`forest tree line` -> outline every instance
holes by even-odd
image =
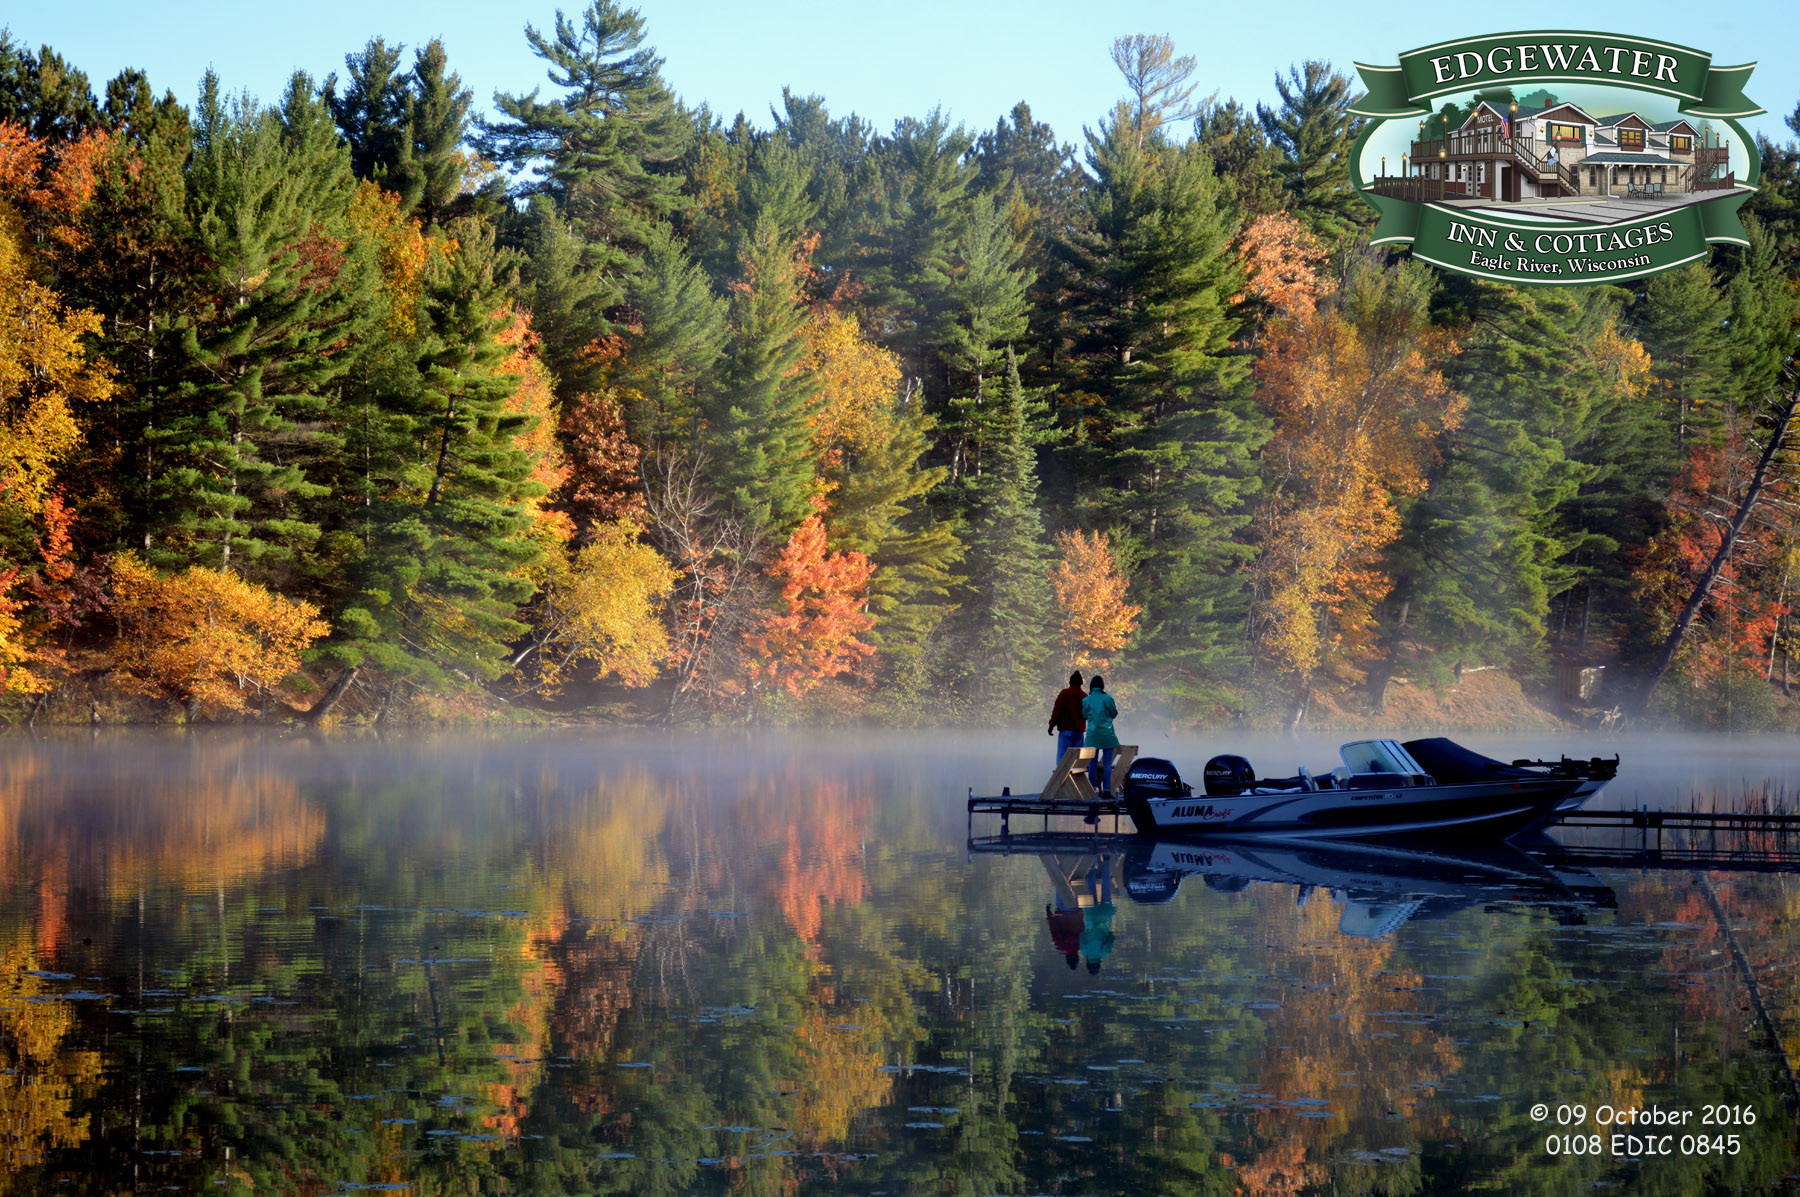
[[[1124,97],[1072,146],[1020,105],[990,128],[970,129],[937,110],[882,130],[788,90],[765,129],[674,96],[637,11],[600,1],[528,37],[549,85],[496,97],[484,119],[437,41],[411,48],[375,38],[323,81],[298,72],[271,106],[206,77],[192,110],[129,69],[101,89],[55,52],[0,36],[0,684],[8,718],[449,717],[510,705],[611,708],[637,720],[1026,721],[1070,666],[1119,671],[1114,689],[1176,721],[1298,721],[1318,693],[1380,707],[1395,678],[1432,686],[1489,665],[1544,683],[1560,665],[1607,664],[1611,702],[1665,673],[1652,713],[1741,728],[1790,722],[1800,541],[1786,438],[1800,297],[1800,146],[1764,141],[1762,185],[1744,208],[1750,245],[1626,286],[1524,288],[1448,276],[1367,243],[1373,214],[1351,188],[1352,83],[1323,61],[1278,74],[1274,106],[1218,99],[1165,36],[1122,37],[1112,45]]]

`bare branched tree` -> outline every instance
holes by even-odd
[[[1124,76],[1131,98],[1126,105],[1137,148],[1163,125],[1193,118],[1203,106],[1190,102],[1197,84],[1189,80],[1198,66],[1191,55],[1175,56],[1173,39],[1166,35],[1135,34],[1114,39],[1111,51],[1112,60]]]

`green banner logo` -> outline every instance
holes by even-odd
[[[1742,93],[1754,64],[1716,68],[1705,52],[1673,43],[1617,34],[1549,30],[1473,37],[1406,51],[1395,66],[1356,64],[1367,92],[1350,110],[1368,120],[1352,154],[1357,189],[1380,214],[1375,244],[1409,244],[1417,257],[1458,273],[1518,283],[1568,286],[1638,278],[1706,257],[1709,242],[1746,243],[1737,211],[1756,186],[1760,166],[1754,142],[1737,120],[1763,112]]]

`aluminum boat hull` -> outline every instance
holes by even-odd
[[[1139,832],[1187,836],[1277,832],[1285,836],[1343,838],[1401,835],[1424,831],[1466,832],[1472,834],[1510,834],[1550,816],[1583,785],[1581,779],[1543,777],[1438,785],[1398,785],[1389,789],[1319,789],[1161,797],[1126,797],[1126,808]]]

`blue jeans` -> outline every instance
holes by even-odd
[[[1096,755],[1090,768],[1090,777],[1096,789],[1103,795],[1110,791],[1113,761],[1118,750],[1116,748],[1096,747]]]
[[[1070,748],[1079,748],[1083,746],[1084,738],[1084,732],[1079,731],[1059,730],[1057,734],[1057,751],[1056,762],[1060,763],[1065,751]]]

